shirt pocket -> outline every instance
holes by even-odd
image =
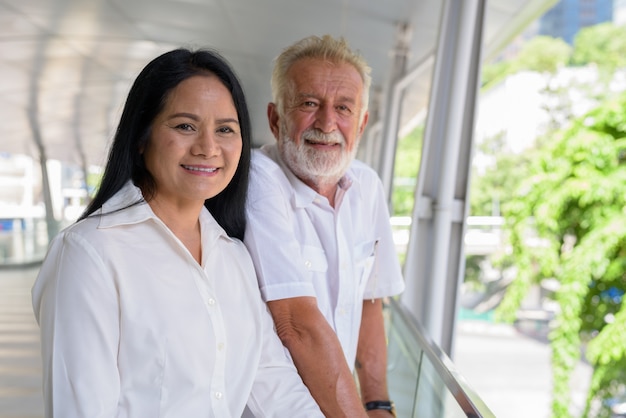
[[[355,248],[355,271],[361,293],[361,297],[371,276],[376,264],[376,255],[378,243],[378,240],[373,240],[371,241],[367,241],[357,245]],[[376,286],[373,282],[371,286]],[[378,273],[374,271],[374,275]]]
[[[313,273],[326,273],[328,269],[328,265],[326,257],[324,250],[318,247],[311,246],[307,245],[302,245],[302,256],[304,261],[304,265],[307,270]]]

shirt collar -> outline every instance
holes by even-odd
[[[111,228],[123,225],[137,224],[152,219],[158,220],[159,225],[163,223],[154,213],[151,208],[145,201],[140,189],[131,182],[133,181],[128,181],[116,194],[104,203],[101,209],[95,212],[93,216],[100,216],[99,224],[98,228]],[[211,243],[222,237],[232,240],[204,206],[199,215],[203,243],[208,239]]]
[[[292,204],[296,207],[305,207],[311,204],[319,197],[323,197],[297,177],[286,164],[283,160],[281,156],[276,143],[266,147],[274,159],[281,167],[292,187],[294,191]],[[354,185],[359,183],[354,175],[350,166],[344,175],[339,180],[338,185],[342,192],[344,193]]]
[[[156,218],[156,216],[144,199],[140,189],[134,185],[131,181],[128,181],[119,191],[102,205],[102,208],[95,212],[94,215],[100,215],[99,228],[108,228],[123,225],[139,223],[152,218]]]

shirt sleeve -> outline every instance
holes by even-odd
[[[315,296],[312,279],[302,255],[303,251],[294,231],[294,215],[287,189],[281,186],[281,179],[273,178],[269,173],[256,168],[251,174],[251,180],[249,198],[247,206],[247,224],[244,242],[250,253],[255,267],[261,293],[265,301],[269,301],[302,296]],[[275,174],[279,176],[284,176],[277,167]]]
[[[115,416],[119,397],[120,385],[116,359],[119,336],[119,310],[115,288],[110,278],[106,277],[106,268],[89,242],[74,234],[61,232],[53,241],[32,290],[34,312],[40,326],[43,364],[43,387],[46,415],[65,418],[103,416]]]

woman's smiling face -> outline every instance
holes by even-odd
[[[143,151],[146,168],[153,176],[156,186],[155,198],[162,202],[167,201],[174,204],[183,204],[187,201],[203,201],[215,196],[225,189],[235,174],[240,158],[243,146],[238,116],[230,92],[214,74],[191,76],[182,82],[169,94],[164,107],[152,123],[150,140]]]

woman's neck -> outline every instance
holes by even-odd
[[[201,264],[202,254],[199,216],[202,206],[190,205],[179,205],[163,204],[157,197],[147,202],[155,214],[172,232],[183,244],[198,263]]]

